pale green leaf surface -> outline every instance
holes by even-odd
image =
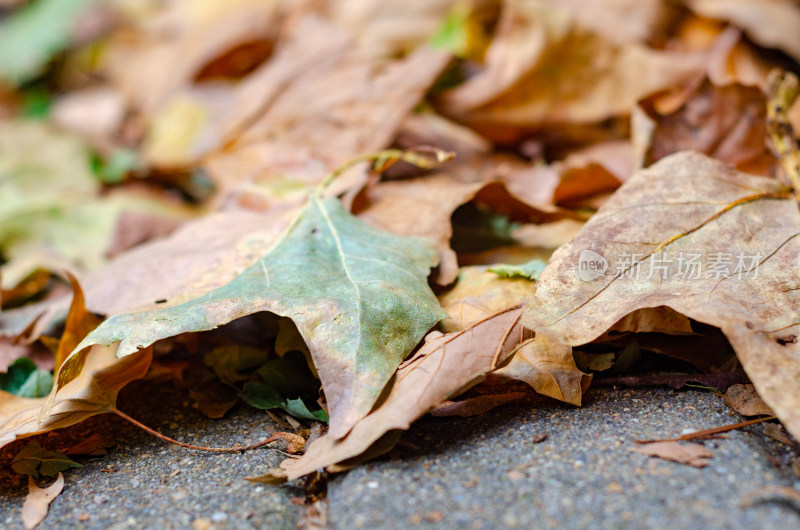
[[[312,197],[297,219],[274,247],[231,282],[195,300],[176,306],[155,311],[117,315],[98,327],[75,350],[81,350],[93,344],[109,344],[120,341],[118,356],[127,355],[158,340],[183,333],[209,330],[254,312],[267,311],[292,319],[309,347],[325,391],[331,417],[331,432],[334,437],[344,436],[357,421],[368,413],[399,364],[438,320],[445,316],[427,282],[428,271],[436,262],[436,251],[427,239],[400,237],[371,227],[347,213],[337,199]]]

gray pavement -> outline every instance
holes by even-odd
[[[773,503],[741,508],[742,499],[767,485],[800,486],[800,480],[790,470],[798,451],[766,437],[760,424],[729,434],[727,438],[703,443],[716,454],[707,468],[698,469],[629,452],[634,439],[680,435],[684,430],[707,428],[741,420],[714,395],[702,392],[655,389],[593,389],[587,395],[585,407],[579,409],[536,396],[471,418],[423,418],[403,438],[402,444],[386,457],[332,478],[328,486],[329,500],[328,524],[334,528],[686,528],[800,528],[800,515],[788,506]],[[42,528],[236,528],[294,528],[305,525],[306,508],[295,503],[303,490],[294,485],[272,486],[249,483],[242,478],[277,465],[285,456],[271,448],[233,455],[199,453],[167,445],[114,417],[102,416],[55,435],[40,438],[45,448],[70,442],[96,432],[110,435],[116,443],[105,456],[80,459],[84,467],[68,471],[66,489],[54,502]],[[136,382],[122,392],[120,407],[146,423],[181,440],[210,445],[246,444],[266,437],[269,422],[264,413],[239,404],[222,420],[208,420],[191,408],[185,392],[151,382]],[[19,512],[26,490],[25,479],[7,471],[11,455],[21,446],[19,442],[0,451],[0,528],[20,529]],[[547,434],[545,442],[532,443],[539,434]]]

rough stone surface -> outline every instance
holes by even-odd
[[[767,437],[761,424],[704,443],[715,455],[708,467],[699,469],[630,452],[634,439],[673,437],[683,432],[741,421],[716,395],[697,391],[592,389],[582,409],[535,397],[470,418],[426,418],[417,423],[390,455],[333,478],[329,485],[329,526],[339,529],[372,528],[692,528],[794,528],[800,526],[800,516],[787,505],[773,503],[741,508],[742,499],[768,485],[800,486],[790,467],[798,452]],[[272,486],[249,483],[242,478],[275,467],[284,457],[277,448],[266,448],[243,454],[207,454],[169,446],[115,417],[102,416],[56,434],[38,437],[44,447],[57,449],[98,431],[112,437],[116,443],[105,456],[77,458],[84,467],[68,471],[65,491],[54,501],[43,528],[129,529],[138,528],[193,528],[197,529],[294,528],[304,520],[305,509],[290,500],[303,494],[296,485]],[[222,420],[208,420],[191,407],[187,394],[164,383],[136,382],[121,394],[120,407],[145,423],[179,439],[201,444],[224,446],[251,443],[269,435],[268,426],[276,427],[261,411],[238,405]],[[0,528],[21,529],[19,510],[26,492],[25,478],[8,471],[9,460],[26,442],[22,440],[0,452]],[[541,433],[548,437],[538,444],[532,441]]]
[[[401,528],[411,525],[428,528],[797,528],[800,524],[800,516],[784,504],[760,504],[746,509],[739,506],[746,496],[768,485],[800,486],[789,465],[798,453],[764,435],[762,424],[728,434],[724,439],[703,442],[715,455],[708,467],[700,469],[629,452],[635,439],[675,437],[687,430],[698,430],[742,421],[741,416],[731,412],[716,395],[696,391],[591,389],[581,409],[542,399],[506,406],[475,418],[423,418],[403,439],[405,444],[382,460],[367,464],[335,479],[329,485],[329,520],[334,528]],[[534,436],[547,433],[547,440],[533,444]]]
[[[272,446],[244,453],[224,454],[202,453],[167,444],[113,416],[103,415],[63,431],[37,437],[44,448],[57,449],[94,433],[102,433],[112,438],[116,444],[103,456],[75,458],[83,467],[65,472],[66,484],[61,495],[54,500],[42,528],[128,529],[151,528],[175,529],[192,528],[244,529],[259,528],[294,529],[302,514],[303,508],[291,502],[291,497],[303,495],[301,489],[290,486],[278,487],[248,482],[243,477],[259,474],[279,464],[286,457]],[[149,426],[179,440],[200,445],[228,447],[253,443],[270,436],[267,426],[282,430],[262,412],[244,405],[238,405],[221,420],[208,419],[191,407],[188,394],[169,385],[145,381],[133,383],[124,389],[119,398],[119,408]],[[27,478],[10,472],[9,464],[14,454],[28,442],[23,440],[3,448],[0,469],[0,529],[21,529],[20,511],[27,489]]]

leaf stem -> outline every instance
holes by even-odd
[[[733,424],[697,431],[685,434],[677,438],[665,439],[641,440],[634,441],[637,444],[646,444],[660,442],[685,441],[708,438],[721,433],[742,428],[748,426],[776,419],[774,415],[764,417]]]
[[[264,440],[247,446],[219,447],[212,447],[200,446],[181,442],[160,433],[147,426],[114,407],[110,411],[149,433],[169,443],[190,449],[201,451],[220,453],[231,453],[242,452],[258,448],[283,438],[284,433],[279,432]]]
[[[373,162],[373,170],[383,171],[398,161],[403,161],[424,169],[431,169],[454,158],[455,153],[431,147],[425,146],[406,150],[396,149],[389,149],[369,154],[361,155],[349,160],[332,171],[317,188],[316,195],[321,196],[323,191],[339,176],[354,166],[363,162]]]

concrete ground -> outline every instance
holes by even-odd
[[[796,449],[769,438],[760,424],[728,434],[726,438],[703,442],[715,455],[707,467],[699,469],[630,452],[635,439],[672,437],[688,431],[741,421],[717,396],[705,392],[656,389],[592,389],[582,409],[535,397],[470,418],[425,418],[418,422],[391,454],[329,480],[327,525],[333,528],[691,528],[800,528],[800,515],[788,504],[764,503],[745,508],[741,502],[766,486],[800,486],[790,464],[800,456]],[[53,503],[42,528],[195,528],[292,528],[318,525],[322,520],[299,503],[304,491],[295,485],[273,486],[250,483],[242,478],[263,472],[285,458],[278,449],[268,448],[237,455],[200,453],[168,445],[114,417],[104,416],[39,440],[51,449],[99,432],[116,441],[105,456],[77,458],[84,466],[67,472],[65,490]],[[190,407],[184,391],[149,382],[136,382],[123,391],[119,407],[147,424],[181,440],[210,445],[246,444],[267,437],[270,420],[261,412],[239,404],[222,420],[208,420]],[[26,492],[26,479],[9,472],[8,462],[25,442],[18,442],[0,452],[0,527],[11,529],[21,528],[19,511]],[[544,441],[533,443],[538,435],[547,435]]]

